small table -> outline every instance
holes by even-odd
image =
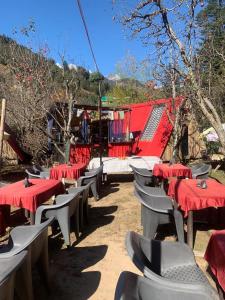
[[[212,272],[216,278],[219,284],[223,291],[224,293],[225,291],[225,230],[220,230],[218,231],[214,231],[209,241],[204,257],[208,263],[210,267]]]
[[[29,187],[25,188],[23,181],[19,181],[15,183],[7,185],[7,186],[0,188],[0,204],[6,205],[5,204],[27,209],[31,212],[30,218],[31,216],[31,224],[34,224],[34,220],[35,212],[38,206],[50,198],[55,195],[64,193],[65,191],[64,187],[61,181],[56,180],[38,179],[30,179],[29,181],[32,185]]]
[[[50,178],[58,180],[66,178],[71,179],[78,179],[82,174],[86,167],[86,163],[80,163],[82,162],[70,165],[65,164],[61,164],[57,166],[52,167],[50,170]]]
[[[127,157],[123,159],[119,159],[118,157],[104,157],[102,158],[103,166],[103,172],[109,174],[121,173],[128,172],[132,172],[132,170],[130,166],[131,165],[138,168],[145,168],[149,170],[152,170],[155,164],[161,162],[161,158],[154,156],[130,156],[132,157]],[[89,162],[88,169],[91,170],[100,166],[100,159],[98,158],[94,158]]]
[[[188,217],[187,222],[187,242],[189,246],[193,248],[193,210],[199,210],[210,207],[225,207],[225,186],[213,179],[206,179],[207,188],[203,189],[197,186],[198,180],[196,179],[186,179],[180,180],[172,179],[169,185],[168,192],[168,196],[172,197],[177,203],[180,208],[184,213],[184,217]]]
[[[165,163],[161,164],[155,164],[153,170],[153,175],[162,179],[166,179],[170,177],[183,177],[192,178],[192,174],[191,169],[179,163],[170,165],[168,163]]]

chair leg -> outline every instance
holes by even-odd
[[[44,285],[45,285],[47,290],[50,292],[50,288],[49,271],[49,267],[48,250],[48,236],[46,236],[46,240],[44,242],[41,253],[39,258],[38,263],[39,272],[41,276],[41,279],[43,279]]]
[[[32,280],[31,263],[31,259],[29,251],[27,257],[22,265],[19,269],[16,274],[15,284],[15,288],[16,294],[20,300],[25,300],[23,299],[29,300],[33,300],[33,293]]]
[[[99,200],[99,196],[97,192],[96,185],[98,184],[95,183],[91,185],[91,190],[94,197],[96,201]]]
[[[79,207],[77,207],[73,216],[75,225],[75,229],[74,232],[75,230],[75,234],[77,241],[79,238],[79,234],[80,230],[79,225]]]
[[[79,228],[81,232],[82,232],[84,225],[84,218],[83,203],[83,194],[79,201]]]
[[[85,222],[87,225],[89,222],[89,209],[88,202],[88,198],[87,198],[84,203],[83,209]]]
[[[184,244],[184,232],[183,217],[180,211],[179,211],[175,209],[174,208],[173,216],[174,214],[174,218],[177,234],[178,240],[179,242],[183,242]]]
[[[158,214],[144,207],[142,208],[146,210],[148,210],[144,212],[145,216],[143,222],[143,235],[148,238],[150,239],[154,239],[155,235],[156,234],[159,222],[159,219]]]
[[[71,245],[70,236],[70,220],[69,216],[66,218],[62,218],[58,217],[58,220],[61,231],[66,245],[69,246]]]

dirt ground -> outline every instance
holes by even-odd
[[[38,273],[34,272],[34,289],[35,299],[66,300],[83,300],[87,299],[100,300],[108,300],[113,299],[116,285],[119,275],[122,271],[127,270],[140,274],[127,255],[124,242],[127,231],[132,230],[142,234],[142,229],[140,223],[140,206],[133,193],[133,179],[132,175],[111,175],[102,189],[101,199],[96,203],[92,197],[90,200],[90,216],[89,225],[86,225],[78,241],[76,240],[75,235],[71,233],[73,244],[69,250],[65,247],[61,236],[50,236],[49,243],[50,269],[52,288],[50,295],[47,293],[39,277]],[[194,252],[195,252],[197,261],[200,266],[207,274],[212,285],[216,286],[206,271],[208,265],[203,258],[204,254],[212,229],[211,227],[204,228],[199,226],[197,233]],[[163,227],[157,238],[164,239],[174,240],[174,234],[171,228]]]
[[[36,299],[49,299],[54,300],[69,299],[83,300],[88,299],[109,300],[114,298],[114,293],[119,274],[124,270],[128,270],[139,273],[126,253],[124,243],[126,232],[130,230],[141,232],[140,221],[140,207],[133,194],[132,176],[111,176],[107,185],[103,187],[102,196],[100,200],[95,202],[93,198],[90,199],[90,221],[88,226],[86,226],[79,240],[77,242],[74,233],[71,234],[73,243],[72,249],[66,249],[61,238],[57,237],[50,239],[50,268],[53,288],[51,295],[47,295],[44,289],[40,288],[39,280],[38,276],[34,287]]]

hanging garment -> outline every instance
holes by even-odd
[[[122,121],[124,118],[124,111],[119,111],[119,117]]]
[[[87,119],[83,119],[82,124],[81,131],[83,143],[86,143],[84,144],[88,143],[88,121]]]

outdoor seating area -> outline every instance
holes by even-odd
[[[209,176],[211,166],[205,163],[189,166],[161,162],[155,163],[152,169],[139,168],[130,164],[131,174],[121,175],[120,180],[132,187],[131,194],[116,188],[110,181],[120,175],[108,175],[108,181],[104,182],[104,164],[96,169],[85,170],[83,163],[54,166],[48,170],[33,166],[25,170],[28,179],[5,185],[0,188],[0,202],[3,208],[10,205],[25,210],[26,224],[17,226],[11,230],[7,238],[0,247],[0,264],[2,271],[0,275],[0,288],[4,297],[0,295],[0,299],[13,299],[19,295],[24,299],[37,299],[37,283],[32,270],[39,270],[41,297],[52,299],[57,299],[57,295],[52,289],[52,275],[59,277],[60,261],[65,259],[65,263],[73,256],[78,267],[79,261],[75,253],[86,239],[92,239],[92,234],[115,222],[115,237],[119,238],[120,243],[125,244],[124,253],[120,254],[120,247],[115,253],[119,258],[122,254],[123,262],[116,267],[109,298],[120,299],[158,299],[159,295],[167,299],[222,299],[224,286],[223,277],[220,267],[223,263],[224,230],[213,233],[204,256],[212,271],[213,285],[206,272],[199,267],[195,257],[194,246],[198,241],[193,213],[210,207],[223,208],[225,204],[225,186]],[[64,291],[60,297],[68,299],[72,292],[77,295],[77,299],[89,299],[78,296],[75,291],[65,292],[62,281],[59,286]],[[51,173],[54,168],[64,170],[59,179],[51,179]],[[97,252],[90,258],[90,252],[81,252],[80,256],[87,261],[97,259]],[[109,219],[98,224],[98,215],[92,215],[96,208],[103,211],[102,219]],[[105,234],[104,241],[113,247],[113,235]],[[122,209],[120,222],[113,219],[118,207]],[[114,268],[112,257],[108,256],[103,271],[107,274],[108,264],[112,262]],[[96,237],[94,244],[98,248],[103,242]],[[100,281],[93,290],[88,292],[98,294]],[[123,199],[124,195],[130,203],[123,207]],[[54,257],[57,263],[53,267],[49,255]],[[4,217],[4,209],[2,217],[10,220],[10,211],[5,210],[8,215]],[[75,179],[74,183],[66,183],[66,178]],[[43,172],[50,175],[44,177],[39,175]],[[74,283],[78,291],[83,288]],[[215,253],[219,253],[219,258],[215,260]],[[129,256],[124,260],[125,250]],[[73,265],[64,267],[73,269]],[[132,217],[132,222],[125,221]],[[103,250],[104,254],[100,261],[107,253]],[[99,295],[94,299],[101,299]],[[118,236],[118,227],[121,232]],[[67,172],[70,167],[71,171]]]
[[[32,267],[37,264],[41,280],[49,293],[50,290],[48,247],[49,232],[48,228],[51,227],[52,234],[61,232],[66,248],[72,247],[71,238],[71,225],[73,224],[74,231],[77,241],[86,224],[88,224],[89,206],[88,199],[92,193],[96,200],[100,198],[102,182],[103,168],[102,166],[97,169],[85,172],[85,164],[76,164],[74,165],[60,165],[49,170],[43,169],[34,165],[25,171],[27,176],[24,180],[3,186],[0,190],[0,201],[3,207],[7,206],[17,207],[23,210],[30,224],[17,226],[10,232],[6,242],[0,246],[0,299],[14,299],[14,295],[21,297],[21,299],[34,299],[32,284]],[[69,188],[64,185],[63,178],[76,179],[77,184],[74,188],[71,184]],[[10,209],[2,211],[1,219],[5,220],[10,220]],[[52,204],[42,204],[52,198]],[[50,179],[56,175],[62,180]],[[7,216],[3,214],[7,211]],[[1,228],[3,232],[5,228]]]
[[[223,264],[225,261],[223,257],[225,239],[224,236],[224,231],[215,231],[209,241],[204,257],[207,260],[217,287],[217,290],[211,286],[206,276],[196,263],[195,257],[192,249],[195,241],[193,211],[203,210],[210,207],[219,208],[225,207],[225,186],[214,179],[209,178],[209,173],[211,170],[211,166],[204,163],[193,165],[193,167],[185,166],[181,164],[164,163],[155,165],[151,174],[148,170],[138,169],[132,167],[134,175],[134,192],[137,199],[141,206],[141,217],[140,222],[143,229],[142,235],[137,233],[128,231],[125,240],[126,249],[132,261],[137,268],[143,275],[145,279],[136,274],[123,270],[118,280],[114,299],[158,299],[161,294],[167,299],[224,299],[224,281]],[[156,239],[158,234],[159,226],[165,224],[169,224],[173,225],[173,231],[177,240],[172,241],[160,240]],[[184,225],[187,221],[186,231]]]

